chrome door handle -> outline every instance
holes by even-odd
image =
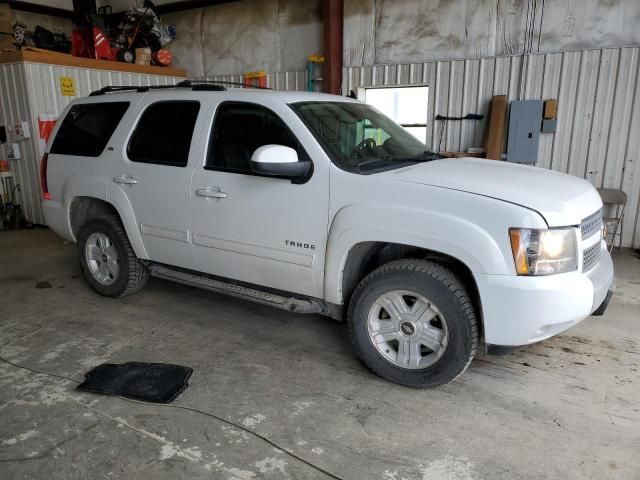
[[[208,188],[200,189],[196,190],[196,195],[205,197],[222,199],[223,198],[227,198],[227,193],[223,192],[217,187],[206,187]]]
[[[126,184],[137,184],[138,180],[130,176],[122,175],[123,176],[114,177],[113,180],[115,183]]]

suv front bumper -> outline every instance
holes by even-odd
[[[513,346],[530,344],[553,336],[575,325],[595,312],[603,305],[614,282],[613,263],[603,241],[599,264],[587,273],[577,272],[537,277],[502,275],[474,274],[479,291],[483,314],[485,344]]]

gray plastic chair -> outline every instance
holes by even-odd
[[[609,245],[609,251],[612,250],[616,242],[616,237],[619,237],[618,249],[622,244],[622,231],[624,211],[627,199],[626,193],[620,189],[604,188],[597,188],[603,202],[604,206],[602,213],[604,223],[607,229],[607,242]],[[610,244],[608,238],[612,238]]]

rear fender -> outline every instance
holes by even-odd
[[[119,214],[124,227],[129,239],[129,241],[136,255],[140,259],[150,259],[144,246],[136,217],[132,206],[127,195],[119,188],[110,188],[108,192],[107,201],[115,207]]]
[[[149,259],[148,255],[142,241],[141,235],[137,226],[135,215],[132,207],[128,199],[124,193],[116,191],[107,199],[106,193],[108,183],[105,179],[96,176],[76,175],[72,175],[66,179],[63,189],[63,198],[66,211],[65,220],[67,229],[74,241],[76,241],[71,224],[70,212],[73,199],[79,197],[87,197],[94,198],[105,201],[110,204],[116,209],[125,229],[130,243],[137,257],[141,259]],[[99,191],[102,195],[99,196],[95,193]]]

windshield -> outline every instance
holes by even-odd
[[[354,173],[364,174],[382,171],[440,158],[437,154],[427,151],[425,145],[397,124],[374,108],[366,104],[351,102],[301,102],[290,105],[301,118],[317,139],[333,162],[342,169]]]

